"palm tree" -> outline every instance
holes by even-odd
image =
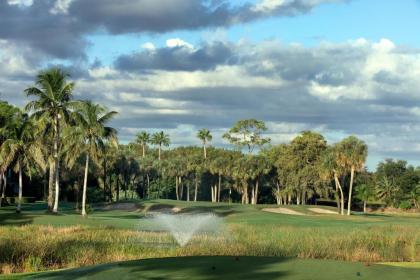
[[[0,147],[4,141],[9,138],[13,136],[14,127],[17,120],[20,120],[21,116],[21,111],[17,108],[11,105],[6,102],[0,101]],[[7,178],[6,174],[7,170],[7,166],[0,169],[0,188],[1,192],[0,201],[0,206],[1,208],[4,198],[5,200],[5,196],[7,185]],[[0,153],[0,167],[4,161]]]
[[[145,131],[141,131],[141,132],[137,134],[136,139],[136,143],[141,145],[142,149],[142,156],[144,159],[145,155],[145,150],[147,145],[150,141],[150,134]]]
[[[116,146],[117,140],[117,133],[115,129],[105,126],[118,112],[112,111],[108,112],[104,106],[87,101],[79,104],[77,112],[79,117],[77,124],[67,135],[67,140],[70,144],[69,149],[69,155],[75,154],[78,155],[85,154],[85,167],[83,188],[82,201],[82,215],[86,216],[86,197],[89,163],[90,159],[91,159],[98,163],[100,156],[104,150],[105,146],[104,140],[108,140]],[[70,165],[77,157],[69,157],[70,161]]]
[[[342,187],[339,179],[343,175],[344,171],[337,163],[337,145],[333,145],[335,146],[326,149],[322,155],[320,167],[320,176],[322,180],[330,182],[332,179],[335,184],[335,189],[337,196],[337,204],[340,214],[344,216],[344,196],[343,187]]]
[[[43,155],[42,146],[36,136],[36,127],[32,119],[31,119],[25,114],[19,114],[19,117],[13,120],[13,126],[10,126],[11,130],[8,138],[1,144],[0,151],[2,161],[0,169],[4,170],[12,164],[14,171],[18,173],[19,181],[19,186],[18,201],[16,209],[17,214],[21,212],[22,195],[23,185],[23,168],[28,168],[34,163],[35,163],[44,170],[45,166]]]
[[[409,201],[413,204],[416,209],[420,208],[420,184],[418,184],[412,188],[409,192],[408,195]]]
[[[369,184],[360,184],[362,185],[358,185],[355,191],[356,191],[356,198],[361,199],[359,200],[363,201],[363,212],[366,213],[367,211],[367,202],[375,197],[375,190],[373,186]]]
[[[201,140],[203,144],[204,156],[205,160],[207,157],[207,151],[206,149],[207,143],[211,141],[212,140],[212,136],[209,130],[205,128],[202,129],[198,131],[200,132],[197,133],[197,137]]]
[[[394,179],[389,179],[389,178],[385,176],[379,180],[376,187],[377,189],[377,194],[378,198],[382,199],[387,205],[394,204],[396,199],[396,197],[400,189],[400,187],[396,184]]]
[[[42,71],[37,75],[35,86],[27,88],[25,91],[28,97],[35,97],[37,100],[30,101],[26,107],[26,111],[34,111],[33,115],[45,125],[46,130],[52,129],[51,140],[53,147],[51,153],[53,160],[50,161],[50,182],[55,182],[55,194],[53,210],[54,214],[58,212],[59,189],[60,167],[61,139],[61,130],[63,125],[70,120],[71,113],[70,109],[73,108],[76,102],[72,101],[72,94],[74,87],[74,82],[67,83],[67,79],[69,74],[58,68],[53,68],[48,70]],[[50,183],[50,192],[51,194],[53,188]],[[49,199],[49,207],[52,202]]]
[[[354,136],[351,136],[343,140],[337,145],[338,150],[337,157],[338,155],[337,161],[340,166],[345,169],[350,169],[350,182],[349,189],[348,202],[347,215],[351,215],[352,188],[353,190],[354,176],[356,171],[362,171],[366,160],[367,154],[368,149],[365,143]]]
[[[162,130],[161,132],[157,132],[153,134],[151,139],[151,143],[155,145],[158,145],[158,156],[159,162],[161,159],[161,150],[162,146],[169,146],[170,142],[170,140],[169,135],[165,134]]]

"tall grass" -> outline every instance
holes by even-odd
[[[209,235],[203,234],[195,236],[187,246],[179,247],[168,233],[124,230],[107,227],[97,228],[91,228],[78,226],[63,228],[29,225],[30,226],[0,228],[0,272],[5,273],[41,271],[42,270],[83,266],[109,262],[145,258],[202,255],[229,255],[274,256],[341,260],[371,262],[406,261],[420,261],[420,232],[417,228],[406,226],[373,227],[361,230],[356,228],[351,230],[320,228],[307,228],[268,226],[256,226],[236,224],[231,224],[221,233],[217,235]]]

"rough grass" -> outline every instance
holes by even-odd
[[[150,258],[185,256],[223,255],[228,256],[273,256],[356,261],[372,263],[379,262],[420,261],[420,233],[416,228],[386,227],[373,228],[369,231],[359,230],[338,230],[285,227],[237,225],[231,224],[219,235],[197,235],[186,247],[179,247],[168,233],[163,232],[135,231],[111,228],[68,227],[58,228],[33,225],[16,228],[0,228],[0,266],[3,273],[26,272],[91,265],[116,261]]]

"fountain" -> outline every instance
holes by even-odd
[[[180,246],[185,246],[191,239],[196,233],[215,233],[219,228],[221,224],[221,218],[215,215],[210,213],[188,214],[164,214],[159,213],[153,215],[153,221],[158,225],[166,230],[171,233],[171,234]]]

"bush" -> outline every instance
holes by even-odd
[[[400,209],[407,210],[412,208],[412,204],[410,202],[406,201],[402,201],[401,203],[400,201],[399,207]]]

